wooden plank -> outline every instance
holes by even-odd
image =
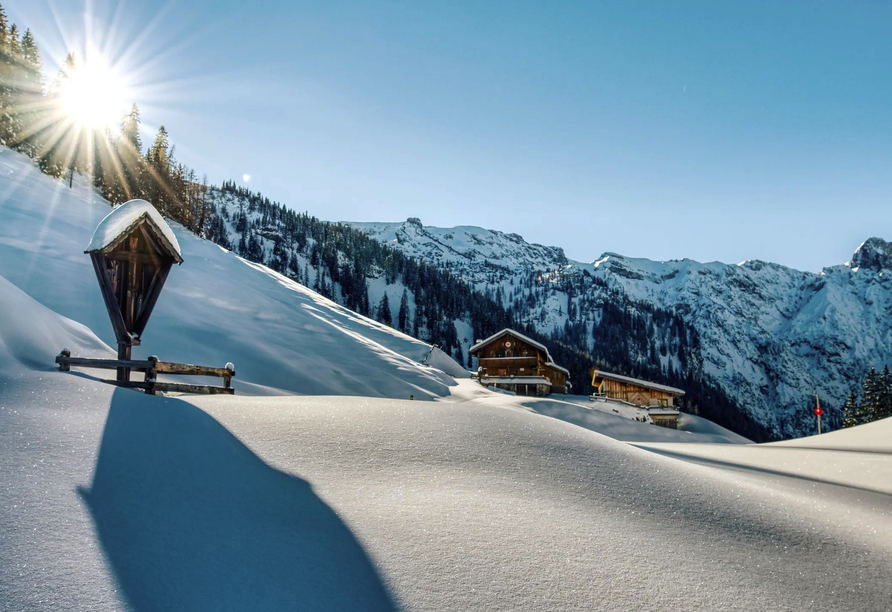
[[[171,268],[172,264],[166,263],[159,268],[155,272],[151,286],[149,291],[145,298],[141,311],[133,326],[134,332],[136,336],[141,336],[151,315]]]
[[[104,300],[116,337],[119,342],[130,340],[130,334],[127,332],[123,317],[101,254],[95,252],[90,254]]]
[[[127,381],[103,380],[102,382],[125,388],[134,388],[147,390],[153,387],[155,391],[168,392],[178,392],[196,394],[205,394],[209,395],[224,394],[234,395],[234,389],[214,386],[194,385],[189,384],[157,382],[153,383],[138,381]]]
[[[129,251],[114,251],[105,256],[107,259],[116,261],[137,263],[155,265],[155,260],[147,254]]]
[[[224,368],[217,368],[201,366],[190,364],[182,364],[158,361],[155,367],[155,372],[162,373],[184,375],[213,376],[224,378],[234,377],[235,372]]]
[[[126,343],[118,343],[118,362],[131,361],[131,346]],[[129,381],[130,379],[131,368],[125,366],[117,367],[117,380],[122,381]]]
[[[144,371],[152,367],[152,362],[145,360],[124,360],[65,357],[60,355],[55,358],[56,364],[71,366],[85,367],[101,369],[115,369],[125,367],[137,371]]]
[[[138,227],[144,239],[147,246],[148,255],[151,257],[155,266],[160,268],[163,264],[163,263],[159,257],[159,254],[163,253],[162,249],[156,244],[155,240],[151,237],[150,233],[146,228],[148,223],[141,223]]]
[[[188,384],[177,383],[155,382],[154,387],[155,391],[170,392],[179,392],[197,394],[227,394],[234,395],[234,389],[215,386],[194,385]]]
[[[146,390],[154,383],[150,383],[141,381],[123,381],[104,379],[99,382],[102,382],[120,387],[127,388],[136,388]]]

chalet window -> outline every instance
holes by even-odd
[[[495,356],[495,352],[494,350],[490,350],[488,353],[488,356],[491,358]]]
[[[528,350],[523,350],[522,353],[523,356],[526,357],[528,356]]]
[[[503,350],[498,350],[500,351],[496,351],[496,357],[501,358],[501,357],[505,357],[505,351]]]
[[[506,351],[506,356],[508,357],[512,357],[513,355],[513,351],[509,350]]]

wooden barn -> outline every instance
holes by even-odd
[[[592,385],[597,390],[595,396],[625,401],[640,407],[656,407],[671,408],[674,403],[674,398],[684,396],[684,391],[676,388],[599,370],[594,370],[593,374]]]
[[[569,371],[553,362],[545,346],[511,329],[503,330],[477,343],[469,349],[469,353],[477,355],[479,364],[478,373],[481,384],[490,385],[515,392],[519,395],[534,395],[543,396],[553,393],[566,393],[569,386]]]

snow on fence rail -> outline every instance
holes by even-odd
[[[153,395],[157,392],[178,392],[200,394],[234,394],[234,390],[231,386],[231,380],[235,375],[235,368],[230,362],[223,368],[218,368],[160,361],[155,355],[145,360],[96,359],[71,357],[70,351],[64,349],[55,359],[61,371],[70,371],[71,366],[105,369],[123,370],[125,374],[123,380],[102,380],[107,383],[122,387],[143,389],[147,394]],[[223,378],[224,386],[196,385],[192,384],[159,382],[155,379],[158,373],[177,375],[211,376]],[[144,381],[129,381],[129,371],[145,372]]]

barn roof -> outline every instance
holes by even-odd
[[[596,370],[593,376],[627,383],[646,388],[662,391],[680,396],[686,394],[683,390],[669,386],[633,378],[600,370]]]
[[[144,200],[131,200],[114,209],[99,223],[85,252],[89,253],[96,252],[108,253],[119,245],[121,241],[133,231],[141,221],[145,220],[161,248],[178,264],[183,262],[178,242],[172,230],[158,211],[148,202]]]

